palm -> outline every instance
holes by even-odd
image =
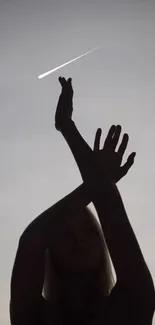
[[[122,166],[121,166],[123,158],[124,153],[127,147],[128,141],[129,139],[128,134],[124,134],[123,137],[122,141],[118,149],[118,151],[115,151],[116,147],[118,143],[121,131],[121,126],[118,125],[116,128],[114,125],[110,128],[102,149],[100,151],[99,147],[100,145],[101,129],[97,129],[94,145],[94,154],[96,157],[97,161],[101,166],[109,175],[112,180],[116,183],[123,177],[125,176],[132,165],[134,161],[135,154],[134,152],[130,154],[128,158],[126,163]]]
[[[57,130],[61,130],[61,129],[66,122],[70,119],[71,119],[73,110],[73,91],[72,87],[71,78],[70,78],[67,80],[64,78],[59,77],[59,81],[62,87],[62,90],[60,95],[59,98],[56,110],[55,119],[55,126]]]

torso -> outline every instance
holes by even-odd
[[[139,324],[144,325],[150,325],[149,317],[151,320],[151,315],[149,316],[150,312],[147,305],[142,308],[136,303],[131,300],[129,294],[123,289],[118,286],[115,286],[110,294],[101,304],[96,315],[89,315],[89,317],[76,315],[73,315],[67,318],[62,315],[57,308],[53,308],[53,312],[45,302],[46,316],[42,325],[68,325],[72,324],[77,325],[85,324],[94,325],[113,325],[117,324],[122,325],[135,325]]]
[[[35,315],[33,315],[33,320],[31,323],[31,317],[29,318],[29,322],[24,323],[24,325],[42,325],[68,325],[72,324],[77,325],[85,324],[94,325],[113,325],[117,324],[122,325],[138,325],[136,324],[145,325],[151,325],[154,311],[150,309],[149,302],[141,303],[138,301],[132,299],[129,292],[124,288],[119,285],[115,285],[111,293],[102,303],[102,300],[100,306],[96,315],[89,315],[89,317],[76,315],[71,315],[70,311],[70,317],[64,317],[64,316],[57,306],[53,306],[49,305],[47,301],[43,297],[40,302],[35,308]]]

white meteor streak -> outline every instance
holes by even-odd
[[[100,48],[98,47],[96,48],[94,48],[94,49],[87,52],[86,53],[79,56],[59,66],[51,70],[49,70],[49,71],[42,74],[37,77],[40,79],[41,79],[45,77],[53,72],[54,72],[59,69],[65,66],[78,59]]]

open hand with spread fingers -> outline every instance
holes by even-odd
[[[116,183],[127,174],[128,170],[130,169],[134,162],[134,158],[136,154],[135,152],[132,152],[128,157],[126,162],[121,166],[123,158],[123,156],[127,147],[128,142],[129,138],[128,134],[126,132],[123,136],[122,141],[117,151],[116,152],[116,147],[118,144],[121,132],[121,127],[120,125],[114,126],[116,125],[112,125],[105,140],[104,144],[102,149],[100,149],[100,141],[102,130],[99,128],[96,133],[95,137],[94,146],[94,151],[95,159],[100,166],[104,171],[108,173],[109,177]]]

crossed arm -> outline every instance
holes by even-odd
[[[49,244],[52,233],[52,222],[56,218],[61,218],[61,214],[72,212],[78,208],[88,205],[92,201],[98,214],[104,233],[115,269],[117,277],[117,282],[121,282],[129,291],[133,299],[139,299],[141,305],[147,302],[154,313],[154,291],[152,278],[145,262],[137,241],[127,216],[121,199],[119,193],[114,185],[109,182],[104,176],[104,178],[94,170],[92,174],[91,182],[87,180],[86,174],[86,183],[81,184],[79,187],[44,212],[39,216],[28,226],[20,237],[19,244],[13,269],[11,283],[11,312],[12,324],[18,324],[18,317],[20,322],[22,317],[25,313],[33,314],[34,310],[34,302],[38,302],[41,298],[44,279],[45,265],[45,251]],[[81,159],[85,161],[85,153],[82,154],[82,148],[84,144],[84,152],[86,152],[86,144],[73,123],[71,123],[63,134],[67,141],[79,165],[81,164]],[[79,153],[75,152],[76,144],[81,143]],[[91,153],[91,149],[87,147],[88,152]],[[83,176],[86,171],[82,171]]]
[[[105,173],[101,173],[99,169],[93,163],[91,168],[91,161],[93,161],[91,157],[92,153],[89,147],[77,129],[73,121],[71,121],[67,126],[63,128],[62,133],[68,144],[79,168],[80,172],[89,194],[97,212],[105,237],[116,273],[117,281],[125,285],[125,287],[129,289],[131,296],[139,298],[140,301],[147,301],[147,299],[155,305],[155,298],[154,287],[151,275],[146,264],[137,240],[126,213],[124,205],[119,192],[115,184],[107,177]],[[89,166],[87,160],[89,158]]]
[[[72,121],[61,131],[68,144],[78,165],[84,183],[71,193],[44,212],[31,223],[25,230],[20,238],[12,274],[11,283],[11,306],[10,310],[12,325],[20,323],[25,312],[29,313],[33,313],[34,301],[39,301],[41,298],[44,279],[45,265],[45,251],[49,244],[52,233],[52,220],[61,217],[61,214],[67,214],[75,209],[88,205],[92,201],[97,211],[116,273],[117,281],[122,283],[129,291],[133,299],[139,299],[141,306],[148,302],[153,313],[155,300],[153,281],[132,228],[128,219],[123,203],[116,185],[104,174],[99,171],[95,164],[91,164],[92,158],[92,151],[79,133],[74,123]]]

